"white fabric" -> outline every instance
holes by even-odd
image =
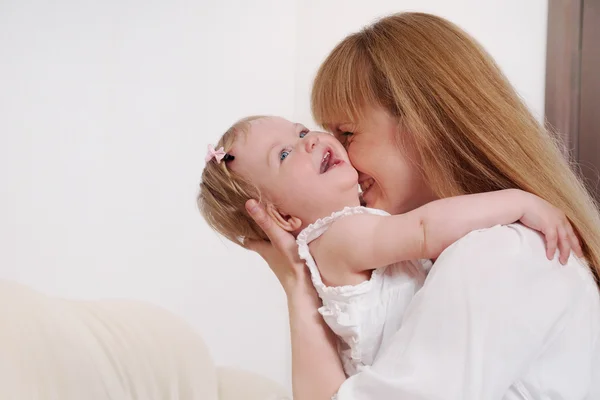
[[[65,300],[47,296],[21,285],[0,280],[0,400],[218,400],[217,372],[202,340],[188,325],[167,311],[141,302],[109,300],[99,301],[85,301]]]
[[[143,302],[122,300],[80,301],[53,298],[12,282],[0,280],[0,400],[232,400],[236,399],[255,400],[285,400],[286,391],[274,382],[258,375],[231,368],[216,368],[201,337],[186,323],[170,312]]]
[[[371,367],[367,367],[344,382],[337,393],[337,400],[397,399],[458,400],[574,399],[600,400],[600,303],[599,292],[592,275],[584,263],[572,256],[566,266],[546,259],[543,238],[531,230],[516,224],[473,232],[448,248],[439,258],[407,310],[401,327],[388,347],[381,352]]]
[[[323,303],[319,311],[328,325],[339,338],[339,351],[346,375],[351,376],[358,372],[361,368],[372,364],[380,349],[384,349],[388,342],[394,335],[400,326],[405,310],[416,292],[424,282],[426,271],[431,265],[431,260],[404,262],[372,271],[371,278],[357,285],[331,287],[324,284],[317,266],[309,250],[309,243],[322,235],[336,220],[350,215],[359,214],[390,215],[383,211],[361,207],[347,207],[327,217],[318,220],[303,230],[297,237],[299,255],[306,263],[310,271],[313,283]]]

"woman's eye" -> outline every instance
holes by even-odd
[[[306,130],[304,130],[300,132],[299,136],[300,138],[304,138],[308,133],[310,131]]]
[[[344,131],[340,133],[339,141],[347,148],[349,145],[350,140],[353,135],[353,132],[345,131]]]
[[[283,150],[280,154],[280,161],[282,161],[289,156],[290,152],[291,151],[285,150]]]

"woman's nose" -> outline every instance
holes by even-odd
[[[315,147],[319,144],[319,140],[318,136],[314,135],[308,135],[307,137],[303,139],[304,141],[305,150],[309,153],[313,151]]]

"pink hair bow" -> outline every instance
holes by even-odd
[[[213,146],[209,144],[207,154],[205,158],[205,162],[209,162],[209,161],[214,158],[218,164],[224,158],[226,154],[223,147],[221,147],[217,150],[215,150]]]

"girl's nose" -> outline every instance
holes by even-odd
[[[305,148],[308,153],[312,152],[319,143],[319,139],[317,135],[307,135],[307,137],[303,139],[304,141]]]

